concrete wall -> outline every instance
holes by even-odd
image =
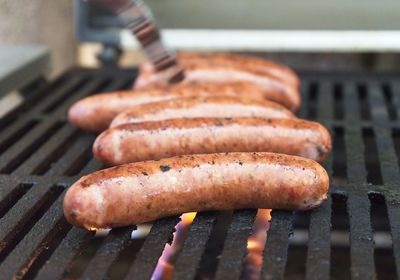
[[[72,4],[73,0],[0,0],[0,44],[39,44],[48,46],[52,53],[52,63],[53,67],[52,76],[75,64],[76,60],[76,43],[73,32]]]

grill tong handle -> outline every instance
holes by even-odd
[[[183,80],[184,76],[183,69],[178,64],[174,52],[172,52],[165,47],[161,39],[161,35],[149,8],[140,0],[87,0],[85,1],[100,5],[116,14],[125,26],[133,33],[140,43],[143,48],[146,55],[153,65],[156,72],[163,72],[163,76],[171,83],[177,83]]]

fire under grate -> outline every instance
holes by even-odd
[[[247,266],[250,257],[248,253],[249,235],[254,234],[254,222],[257,218],[255,210],[198,213],[193,222],[187,229],[179,251],[171,261],[173,279],[248,279],[260,277],[266,279],[394,279],[400,274],[400,175],[399,170],[400,148],[400,79],[394,74],[351,74],[302,72],[303,104],[299,113],[300,117],[318,121],[326,125],[332,134],[335,149],[324,165],[331,176],[330,198],[320,208],[307,212],[272,211],[265,249],[260,248],[258,264],[259,274]],[[72,69],[50,83],[38,83],[24,90],[28,100],[0,120],[0,279],[76,279],[150,279],[166,244],[171,243],[179,217],[168,218],[155,222],[148,236],[137,234],[146,227],[116,229],[107,234],[97,236],[84,230],[72,227],[63,218],[62,199],[66,187],[83,175],[101,168],[101,164],[92,158],[91,145],[96,135],[81,132],[67,123],[66,111],[74,101],[91,94],[129,88],[136,72],[131,70],[102,70]]]

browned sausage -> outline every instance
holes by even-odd
[[[292,69],[287,66],[266,59],[248,55],[228,53],[200,53],[182,52],[177,54],[178,60],[183,62],[188,61],[211,63],[213,65],[241,65],[267,75],[270,75],[296,88],[300,87],[300,80],[296,73]]]
[[[193,63],[188,63],[183,65],[185,72],[185,79],[180,83],[183,84],[222,83],[237,82],[250,82],[264,89],[265,91],[270,93],[268,99],[281,104],[293,111],[299,107],[301,102],[298,89],[281,82],[278,80],[270,76],[248,68],[244,66],[236,65],[216,65]],[[141,72],[135,83],[135,89],[158,86],[158,87],[167,86],[168,80],[162,72],[153,73],[151,72]]]
[[[69,188],[64,199],[64,214],[68,221],[75,225],[89,229],[96,228],[108,228],[124,226],[152,221],[167,216],[178,215],[185,212],[216,210],[226,210],[252,208],[267,208],[293,210],[305,210],[318,206],[326,199],[329,185],[329,179],[325,170],[317,163],[308,159],[292,156],[269,153],[233,153],[227,154],[189,155],[153,161],[133,163],[99,171],[83,177]]]
[[[249,117],[272,118],[295,118],[294,114],[282,106],[272,102],[248,99],[244,99],[236,97],[212,96],[214,97],[191,97],[162,101],[135,106],[128,110],[118,115],[112,122],[110,128],[121,124],[142,122],[149,121],[155,121],[178,118],[214,117]]]
[[[323,160],[331,150],[331,140],[328,131],[318,123],[295,119],[268,119],[246,118],[197,118],[195,119],[176,119],[154,122],[127,124],[108,129],[97,138],[93,146],[93,153],[98,159],[111,165],[115,165],[138,161],[159,159],[178,155],[215,153],[224,152],[274,152],[300,156],[319,161]]]
[[[120,113],[136,105],[181,97],[200,96],[212,96],[216,95],[227,96],[237,96],[241,98],[248,98],[260,100],[269,99],[270,93],[258,86],[247,83],[233,83],[231,84],[213,84],[191,85],[172,85],[162,89],[156,88],[143,90],[120,92],[101,94],[88,97],[76,102],[69,110],[68,115],[70,122],[82,129],[94,132],[100,132],[106,129],[109,125],[114,117]]]
[[[298,88],[300,84],[300,79],[293,70],[288,67],[278,63],[252,56],[227,53],[203,53],[181,52],[176,55],[178,60],[183,66],[187,63],[206,63],[210,65],[237,65],[244,66],[255,71],[257,71],[263,74],[270,75],[275,78],[296,88]],[[144,73],[154,72],[153,66],[148,62],[141,67],[141,72]]]

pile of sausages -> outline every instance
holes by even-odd
[[[296,118],[294,111],[300,106],[299,79],[295,73],[285,66],[257,58],[230,54],[205,54],[183,53],[178,55],[178,60],[185,71],[185,78],[180,84],[166,85],[163,73],[156,73],[150,64],[143,65],[133,91],[108,93],[91,96],[77,102],[70,108],[68,117],[71,123],[84,130],[100,133],[93,145],[94,157],[113,167],[84,176],[68,190],[64,199],[64,212],[68,221],[77,226],[88,228],[111,228],[152,221],[164,217],[193,211],[224,210],[251,208],[267,208],[297,210],[306,210],[318,206],[326,199],[329,186],[328,174],[318,162],[322,162],[331,151],[331,139],[328,131],[321,124]]]

